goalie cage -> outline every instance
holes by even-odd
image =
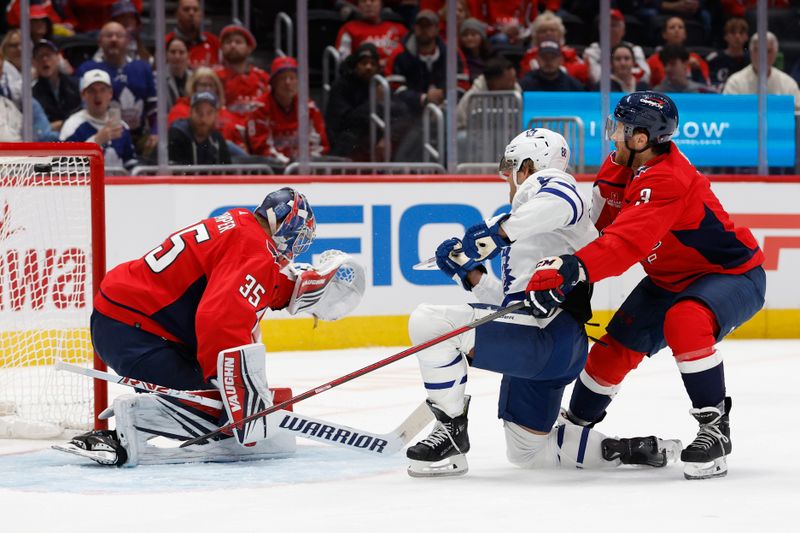
[[[107,405],[106,383],[65,372],[56,372],[53,366],[56,360],[102,369],[106,367],[92,350],[88,329],[93,296],[105,271],[104,180],[102,152],[95,143],[0,143],[0,437],[23,438],[55,438],[105,425],[96,417]]]

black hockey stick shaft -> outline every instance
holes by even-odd
[[[264,417],[274,412],[314,396],[378,369],[456,336],[515,311],[522,309],[526,305],[524,301],[519,301],[461,327],[427,341],[414,346],[348,374],[340,377],[288,399],[280,403],[248,416],[237,422],[228,424],[204,435],[183,442],[179,447],[185,447],[199,443],[204,443],[210,438],[256,419]]]

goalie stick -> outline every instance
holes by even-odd
[[[270,430],[285,431],[300,437],[336,446],[383,456],[390,455],[404,448],[433,418],[432,412],[423,401],[398,427],[386,434],[379,434],[328,421],[317,419],[282,409],[273,412],[274,417],[270,424]],[[218,392],[214,389],[203,391],[182,391],[127,377],[114,375],[110,373],[58,361],[55,369],[63,370],[93,378],[124,385],[146,392],[153,392],[219,409],[223,408],[222,401],[202,396],[195,393]],[[76,454],[75,450],[65,445],[52,445],[55,450]],[[177,447],[180,441],[173,441],[175,445],[170,447]]]
[[[396,354],[371,364],[367,366],[302,393],[264,410],[252,414],[235,423],[228,424],[204,435],[188,440],[180,445],[183,447],[205,442],[210,438],[233,429],[234,427],[265,416],[301,401],[317,395],[366,374],[430,347],[515,311],[522,309],[526,306],[526,301],[519,301],[500,309],[486,316],[430,340],[411,347]]]

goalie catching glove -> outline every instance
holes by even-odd
[[[318,264],[314,265],[299,263],[292,264],[288,267],[296,278],[295,285],[288,307],[288,312],[293,315],[304,311],[324,321],[332,321],[346,316],[358,306],[365,291],[366,276],[364,267],[354,260],[352,256],[338,250],[327,250],[320,256]]]
[[[536,264],[536,268],[526,288],[526,299],[531,307],[531,313],[538,318],[544,318],[552,316],[558,306],[562,304],[566,297],[579,282],[588,280],[585,268],[580,260],[575,255],[564,255],[557,257],[548,257],[541,260]]]

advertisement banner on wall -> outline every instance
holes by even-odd
[[[679,111],[679,127],[673,140],[695,165],[721,167],[758,166],[758,95],[679,94],[670,94]],[[532,119],[556,115],[580,117],[584,127],[584,156],[586,165],[599,166],[607,154],[600,153],[606,117],[600,115],[600,92],[587,93],[527,92],[523,94],[523,126],[527,127]],[[793,96],[769,95],[767,99],[767,156],[770,167],[792,167],[796,163],[794,101]],[[609,99],[611,112],[624,93],[611,93]]]

